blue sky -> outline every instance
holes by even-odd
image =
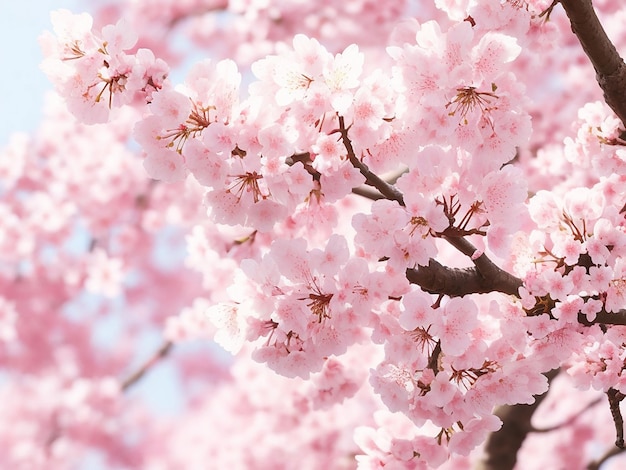
[[[65,8],[77,11],[78,0],[42,0],[21,2],[4,0],[0,9],[0,61],[1,65],[0,82],[0,147],[4,147],[8,141],[10,134],[16,131],[30,132],[36,129],[42,115],[41,110],[45,92],[53,88],[39,68],[42,57],[37,39],[43,30],[51,30],[49,12],[61,8]]]

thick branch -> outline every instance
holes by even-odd
[[[452,297],[460,297],[474,293],[486,293],[496,291],[511,295],[518,296],[518,289],[522,286],[522,281],[497,267],[489,260],[495,269],[488,270],[488,276],[483,275],[478,267],[460,268],[450,268],[442,265],[434,259],[430,259],[428,266],[420,266],[406,270],[406,275],[409,282],[419,285],[424,291],[434,294],[442,294]]]
[[[410,282],[419,286],[423,291],[433,294],[442,294],[451,297],[460,297],[475,293],[499,292],[514,296],[519,297],[518,289],[522,286],[522,281],[518,278],[496,266],[486,255],[482,255],[475,260],[476,266],[467,268],[450,268],[442,265],[434,259],[429,259],[429,266],[420,266],[406,270],[406,277]],[[589,326],[594,324],[617,325],[626,325],[626,309],[614,313],[610,313],[603,310],[597,313],[596,317],[592,322],[588,321],[585,314],[579,313],[578,320],[582,325]]]
[[[366,198],[374,201],[377,200],[385,198],[383,195],[376,191],[367,187],[361,186],[352,189],[352,193]]]
[[[518,290],[522,285],[522,280],[514,276],[498,267],[487,255],[483,253],[476,257],[477,250],[475,246],[464,237],[456,237],[446,236],[445,239],[458,250],[465,255],[471,258],[475,266],[474,273],[475,278],[474,283],[480,286],[482,290],[474,292],[483,293],[494,291],[502,292],[510,295],[519,296]]]
[[[615,445],[617,448],[624,449],[624,424],[623,419],[619,405],[620,403],[626,396],[617,390],[611,387],[606,393],[609,403],[611,412],[616,430],[616,438]]]
[[[622,325],[626,325],[626,310],[623,309],[619,311],[614,313],[610,313],[603,309],[597,313],[596,318],[591,322],[589,322],[584,314],[579,313],[578,318],[578,322],[586,326],[589,326],[593,324]]]
[[[596,72],[596,78],[604,94],[605,101],[626,126],[626,66],[604,30],[593,8],[591,0],[560,0],[570,21],[572,30],[579,40],[583,49],[593,65]]]
[[[474,293],[500,292],[519,297],[519,289],[523,284],[522,280],[500,268],[484,253],[479,255],[475,246],[465,238],[444,232],[443,238],[462,253],[472,259],[475,267],[471,268],[451,268],[445,267],[433,259],[429,259],[429,265],[406,269],[407,279],[429,293],[447,295],[451,297],[459,297]],[[356,157],[343,117],[339,115],[339,131],[349,159],[354,167],[358,169],[366,179],[366,184],[374,187],[387,199],[397,201],[401,206],[405,205],[402,193],[392,184],[384,180],[374,173],[362,162]],[[589,322],[584,314],[579,314],[579,322],[584,325],[601,324],[626,325],[626,309],[616,313],[599,312],[593,322]],[[352,190],[357,194],[374,199],[379,199],[379,195],[361,190]],[[577,0],[562,0],[568,2]]]

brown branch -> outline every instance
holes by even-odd
[[[543,394],[535,397],[534,403],[530,404],[505,405],[498,408],[495,413],[503,422],[501,429],[490,435],[485,444],[485,455],[475,468],[479,470],[506,470],[513,469],[517,461],[517,453],[526,438],[528,433],[532,431],[531,419],[540,404],[547,397],[547,391]],[[558,373],[558,368],[544,374],[551,382]]]
[[[441,294],[453,297],[460,297],[475,293],[487,293],[496,291],[515,296],[519,296],[518,291],[523,282],[494,265],[496,269],[492,271],[487,271],[489,275],[485,276],[478,267],[458,268],[445,267],[435,260],[430,258],[428,266],[420,266],[406,270],[406,276],[409,282],[417,285],[426,292],[433,294]]]
[[[600,458],[590,463],[587,467],[588,470],[599,470],[602,464],[612,457],[621,453],[625,450],[624,445],[624,427],[622,415],[619,406],[620,403],[626,396],[614,388],[610,388],[606,393],[609,403],[610,409],[616,430],[616,439],[615,446],[607,450],[607,452]]]
[[[349,159],[353,166],[359,170],[366,180],[366,184],[375,187],[387,199],[397,201],[401,206],[405,205],[402,193],[391,184],[388,183],[370,170],[367,166],[356,157],[351,141],[348,136],[348,130],[345,126],[344,118],[339,115],[339,131]]]
[[[353,153],[349,155],[350,161],[361,173],[366,179],[366,184],[375,187],[386,199],[397,201],[401,206],[405,206],[403,195],[395,187],[376,175],[362,162]]]
[[[593,8],[591,0],[561,0],[562,5],[570,21],[573,33],[578,37],[584,51],[593,65],[596,72],[596,78],[604,94],[604,98],[609,107],[613,110],[622,122],[626,125],[626,66],[602,26]]]
[[[446,295],[450,297],[460,297],[475,293],[479,294],[493,292],[499,292],[514,296],[519,298],[519,289],[522,285],[522,281],[518,278],[503,270],[493,263],[487,256],[483,254],[475,260],[476,267],[460,268],[451,268],[442,265],[434,259],[430,259],[428,266],[420,266],[406,269],[406,276],[410,283],[418,285],[424,291],[431,294]],[[603,310],[597,313],[596,317],[592,322],[588,321],[586,315],[582,313],[577,314],[579,323],[586,326],[590,326],[594,324],[611,325],[626,325],[626,308],[614,313],[610,313]]]
[[[607,451],[604,455],[595,461],[591,462],[586,468],[589,470],[599,470],[604,463],[611,458],[622,453],[626,449],[621,449],[614,446],[607,450]]]
[[[452,296],[462,296],[473,293],[484,293],[496,291],[518,296],[518,291],[522,284],[521,280],[501,269],[483,253],[474,260],[476,249],[465,237],[444,236],[443,238],[464,254],[473,260],[476,268],[446,268],[431,258],[428,266],[406,270],[408,281],[419,285],[427,292]],[[405,205],[402,193],[394,186],[381,178],[370,170],[367,166],[356,157],[343,117],[339,116],[339,131],[349,159],[353,166],[358,169],[366,179],[366,184],[373,186],[387,199],[397,201],[401,206]]]
[[[441,346],[441,342],[442,341],[438,340],[432,353],[429,358],[427,367],[432,370],[435,376],[439,373],[439,359],[442,352]]]
[[[316,181],[320,181],[321,173],[314,169],[311,163],[311,157],[309,152],[306,152],[292,155],[286,159],[286,163],[290,166],[292,166],[296,163],[300,162],[304,168]],[[371,200],[376,200],[386,198],[379,192],[369,188],[364,185],[352,189],[352,193],[353,193]],[[375,185],[368,183],[370,187]],[[369,168],[367,171],[370,173]]]
[[[454,247],[463,254],[471,258],[474,254],[476,252],[476,248],[473,244],[463,237],[444,236],[443,238]]]
[[[483,253],[479,256],[475,257],[477,250],[475,246],[464,237],[453,237],[447,236],[443,238],[462,253],[471,258],[476,269],[468,268],[475,278],[469,277],[462,282],[471,282],[480,289],[475,293],[484,293],[496,291],[519,297],[519,288],[523,285],[522,280],[499,268],[487,255]]]
[[[626,396],[617,390],[611,387],[606,393],[609,403],[610,409],[616,430],[616,437],[615,446],[620,449],[624,449],[624,424],[622,415],[619,406],[620,403]]]
[[[369,188],[364,185],[351,189],[353,193],[361,196],[371,200],[377,200],[385,198],[382,194],[377,191]],[[404,174],[409,170],[404,170],[402,171],[398,171],[385,177],[384,180],[388,185],[394,185],[398,178]],[[365,171],[370,172],[370,170],[368,169]]]
[[[578,313],[578,322],[586,326],[590,326],[594,324],[621,325],[626,325],[626,310],[623,309],[619,311],[614,313],[610,313],[603,309],[597,313],[596,317],[592,322],[588,321],[586,316],[582,313]]]
[[[433,294],[441,294],[453,297],[458,297],[474,293],[502,292],[519,298],[519,289],[523,284],[522,280],[501,269],[483,253],[474,260],[475,268],[447,268],[431,258],[428,266],[421,266],[411,269],[407,269],[407,278],[410,282],[419,286],[426,292]],[[613,325],[626,325],[626,308],[612,314],[602,309],[593,321],[588,321],[586,315],[581,312],[578,315],[578,322],[588,327],[594,324]],[[462,237],[444,237],[447,241],[465,255],[471,257],[476,253],[476,249],[471,242]]]
[[[384,196],[378,192],[367,187],[360,186],[352,189],[352,193],[374,201],[385,198]]]
[[[471,258],[475,266],[474,268],[451,268],[445,267],[432,258],[427,266],[406,269],[407,280],[421,287],[425,292],[453,297],[459,297],[474,293],[480,293],[499,292],[519,297],[519,289],[523,284],[522,280],[500,268],[484,253],[477,256],[477,248],[463,236],[455,236],[448,234],[441,234],[443,238],[463,254]],[[397,201],[401,206],[405,205],[402,193],[397,188],[374,173],[362,162],[355,155],[343,117],[339,116],[339,132],[351,163],[361,172],[366,179],[366,184],[375,187],[384,198]],[[589,326],[593,324],[626,325],[626,310],[621,310],[616,313],[609,313],[602,310],[591,323],[584,314],[580,313],[578,319],[581,324]],[[381,197],[375,193],[357,189],[352,191],[375,200]],[[308,159],[308,154],[304,154]]]
[[[160,360],[166,356],[171,350],[174,344],[170,341],[165,341],[160,347],[142,366],[121,382],[121,389],[126,392],[131,386],[135,384]]]

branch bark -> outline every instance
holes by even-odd
[[[407,269],[406,274],[408,281],[417,285],[426,292],[433,294],[442,294],[452,297],[460,297],[475,293],[486,293],[496,291],[511,295],[518,296],[518,289],[522,286],[522,281],[499,268],[489,261],[496,268],[492,271],[488,271],[489,275],[485,276],[478,267],[460,268],[450,268],[442,265],[434,259],[429,259],[429,266],[422,266]]]
[[[402,206],[406,206],[405,205],[402,193],[393,185],[385,181],[373,172],[362,162],[358,158],[355,153],[350,139],[348,136],[348,129],[345,125],[343,116],[339,116],[339,130],[343,144],[346,149],[348,158],[352,165],[359,170],[366,180],[365,184],[375,187],[387,199],[396,201]]]
[[[603,91],[605,100],[608,105],[616,114],[626,127],[626,66],[601,24],[593,8],[591,0],[560,0],[562,5],[570,21],[572,30],[579,40],[584,51],[589,58],[594,67],[598,83]]]

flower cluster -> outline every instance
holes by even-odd
[[[108,122],[110,109],[129,104],[135,105],[149,102],[154,92],[161,89],[170,69],[165,62],[156,58],[150,49],[141,49],[129,54],[138,39],[122,20],[115,25],[105,26],[99,35],[92,31],[93,20],[87,13],[75,15],[64,9],[50,14],[56,36],[49,33],[42,35],[41,42],[46,57],[42,67],[61,95],[66,98],[69,109],[86,124]]]
[[[599,102],[587,103],[587,104],[579,110],[578,115],[577,132],[575,138],[569,137],[565,138],[565,155],[568,160],[583,168],[592,169],[599,177],[607,177],[613,174],[626,175],[626,140],[620,133],[621,122],[614,115],[606,104]]]
[[[244,260],[241,268],[248,278],[247,289],[240,283],[231,289],[232,302],[209,309],[207,313],[210,320],[226,334],[215,338],[228,349],[236,353],[246,340],[255,342],[256,348],[252,356],[283,375],[306,377],[313,371],[319,371],[329,357],[345,354],[347,347],[365,338],[364,328],[368,324],[356,316],[369,311],[384,291],[374,283],[377,277],[371,277],[366,262],[359,258],[349,259],[349,250],[344,237],[332,236],[324,249],[308,250],[304,239],[278,240],[272,244],[270,250],[260,261]]]
[[[482,444],[503,425],[494,407],[531,404],[549,389],[553,370],[562,369],[568,384],[614,394],[612,398],[626,396],[626,335],[618,324],[626,314],[626,182],[621,124],[606,105],[590,101],[593,92],[544,109],[527,99],[526,86],[544,80],[538,103],[558,84],[536,71],[545,56],[551,69],[562,61],[554,44],[544,54],[541,46],[560,38],[565,22],[541,26],[541,2],[434,1],[431,22],[409,18],[383,39],[408,5],[404,0],[301,3],[296,1],[163,0],[131,3],[129,21],[96,29],[89,14],[53,13],[54,33],[42,37],[46,71],[79,124],[54,100],[52,121],[38,141],[14,139],[0,165],[4,230],[0,245],[0,305],[0,358],[35,383],[57,369],[72,380],[47,387],[81,412],[74,418],[61,402],[32,408],[51,418],[49,448],[60,454],[73,441],[78,455],[100,438],[108,456],[144,444],[142,456],[111,461],[129,466],[201,466],[214,457],[223,468],[288,466],[298,456],[300,468],[358,465],[363,468],[417,468],[467,466]],[[181,372],[190,412],[180,429],[138,414],[130,419],[131,440],[115,439],[116,420],[106,420],[107,432],[95,433],[96,408],[116,412],[122,393],[157,360],[114,388],[109,378],[134,357],[138,327],[162,331],[167,341],[157,354],[163,358],[174,345],[182,352],[171,360]],[[257,60],[250,66],[217,56],[194,64],[180,86],[167,79],[172,52],[155,38],[179,27],[198,43],[223,35],[212,47]],[[119,348],[107,355],[85,346],[87,335],[117,308],[132,312],[129,331],[120,335]],[[233,372],[182,345],[187,340],[209,338],[234,355]],[[579,109],[571,137],[564,125],[547,125],[550,112],[561,115]],[[191,456],[177,454],[172,444],[197,440]],[[207,439],[204,419],[218,423],[221,440]],[[580,61],[564,66],[563,76],[573,81]],[[572,433],[585,434],[591,428],[575,422]],[[531,142],[531,112],[540,129]],[[9,394],[38,392],[22,385]],[[53,329],[47,311],[54,311],[59,326]],[[213,24],[215,9],[225,13]]]
[[[524,353],[528,345],[525,330],[521,327],[516,334],[502,334],[509,322],[520,323],[520,313],[512,315],[493,302],[489,307],[489,312],[479,311],[477,304],[471,298],[451,298],[444,306],[431,305],[431,297],[416,289],[403,296],[400,309],[390,308],[380,317],[385,326],[381,333],[385,338],[385,358],[376,368],[370,379],[374,388],[390,411],[402,413],[423,430],[419,439],[442,445],[452,454],[466,455],[482,442],[484,435],[500,428],[499,419],[492,415],[494,405],[532,403],[534,395],[543,393],[547,388],[546,378],[542,374],[546,365],[529,359]],[[422,452],[415,448],[415,455],[419,456]]]
[[[480,35],[476,35],[469,21],[459,22],[444,32],[436,22],[431,21],[415,27],[415,43],[391,47],[387,49],[396,63],[394,79],[395,85],[401,92],[397,115],[400,135],[406,134],[402,129],[411,129],[413,135],[419,128],[419,145],[445,142],[453,147],[466,150],[471,156],[471,161],[466,163],[476,181],[489,172],[497,169],[515,156],[516,147],[526,142],[530,133],[530,121],[523,107],[522,88],[510,70],[510,64],[522,51],[514,38],[500,33],[490,32]],[[414,158],[403,161],[410,167],[414,166]]]
[[[573,352],[568,361],[568,371],[579,385],[590,386],[605,391],[611,386],[621,387],[621,375],[626,366],[621,358],[622,328],[618,326],[608,327],[606,333],[596,327],[581,330],[580,322],[591,324],[601,316],[607,318],[622,311],[626,303],[626,267],[623,260],[626,253],[626,236],[623,213],[615,209],[623,198],[621,178],[615,175],[589,188],[575,188],[558,197],[546,191],[540,191],[529,202],[530,215],[538,228],[531,234],[530,245],[536,256],[536,269],[527,270],[521,302],[529,316],[530,332],[538,339],[557,334],[575,338],[576,347],[567,347]]]

